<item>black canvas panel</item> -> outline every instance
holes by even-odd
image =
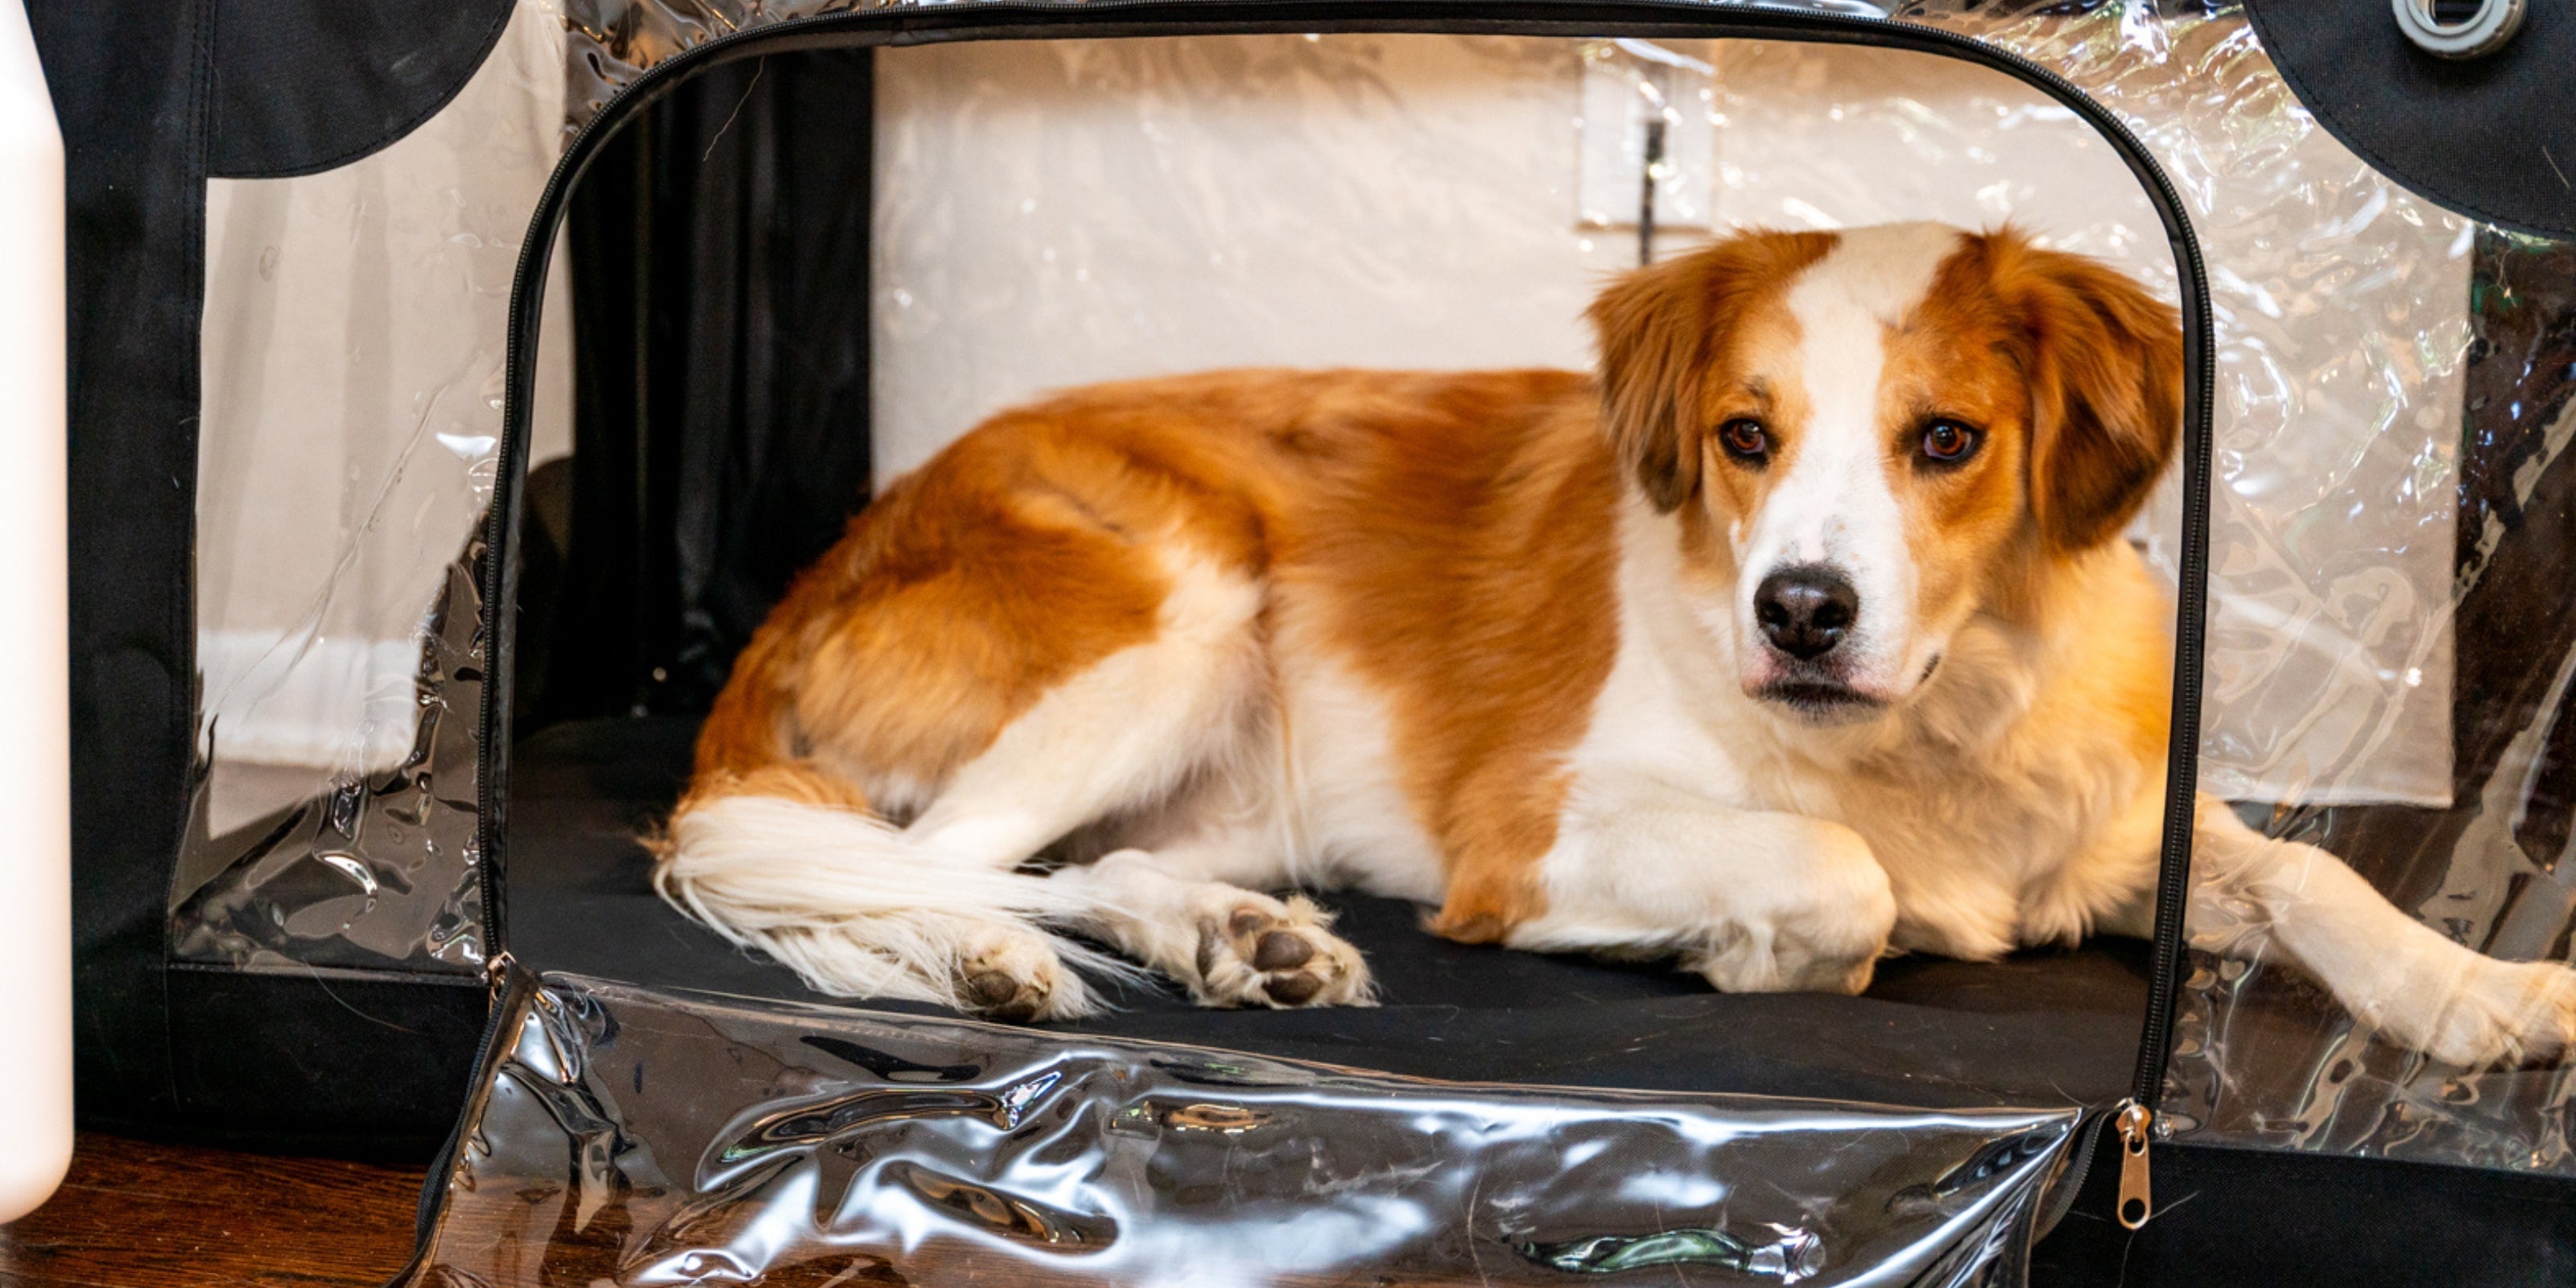
[[[480,979],[347,971],[272,974],[178,966],[169,975],[175,1115],[129,1127],[154,1135],[276,1152],[324,1154],[415,1162],[430,1157],[451,1131],[469,1086],[487,1013],[488,990]]]
[[[213,50],[227,24],[246,61],[231,90],[318,128],[352,109],[347,85],[408,86],[414,115],[446,101],[487,51],[509,4],[387,6],[315,5],[300,19],[285,6],[227,0],[61,0],[31,6],[30,19],[66,144],[71,662],[76,1028],[79,1110],[84,1125],[139,1131],[226,1130],[237,1140],[394,1140],[415,1154],[437,1138],[461,1088],[474,1033],[452,1042],[453,1022],[365,1024],[330,990],[253,980],[209,1000],[203,976],[172,983],[165,974],[167,901],[192,785],[195,668],[192,584],[205,186],[214,126]],[[428,1014],[482,1016],[481,988],[437,987]],[[421,56],[435,48],[452,52],[453,79],[435,88]],[[462,30],[463,14],[481,14],[471,48],[426,33]],[[369,1065],[370,1055],[390,1066],[430,1071],[417,1085]],[[390,1117],[368,1108],[370,1079],[395,1109]]]
[[[2576,1182],[2479,1170],[2351,1157],[2159,1144],[2151,1155],[2158,1214],[2142,1231],[2130,1232],[2113,1221],[2120,1159],[2112,1142],[2097,1146],[2091,1169],[2068,1214],[2036,1250],[2031,1276],[2033,1288],[2114,1288],[2123,1284],[2164,1288],[2376,1288],[2381,1285],[2475,1285],[2479,1288],[2535,1288],[2576,1283]]]
[[[169,873],[185,820],[193,713],[193,608],[190,585],[195,489],[205,125],[204,43],[210,38],[210,4],[167,0],[56,0],[31,6],[30,19],[66,144],[69,430],[70,615],[76,1048],[82,1116],[162,1112],[171,1105],[161,968]]]
[[[2517,231],[2556,238],[2576,238],[2576,110],[2570,110],[2569,73],[2576,68],[2576,8],[2557,0],[2528,0],[2523,28],[2505,47],[2482,59],[2459,61],[2436,58],[2407,41],[2383,3],[2356,7],[2338,0],[2246,0],[2246,8],[2264,46],[2301,102],[2334,137],[2387,176],[2443,207]]]
[[[1995,1104],[2109,1104],[2126,1089],[2146,986],[2146,946],[2119,942],[1983,966],[1924,957],[1887,961],[1868,997],[1715,994],[1698,978],[1653,965],[1623,965],[1452,943],[1422,931],[1412,904],[1339,894],[1324,901],[1342,914],[1337,928],[1366,953],[1381,983],[1384,1006],[1300,1011],[1204,1010],[1172,991],[1113,992],[1118,1011],[1052,1031],[1186,1042],[1435,1078],[1657,1090],[1738,1091],[1941,1107]],[[753,959],[682,918],[654,896],[638,835],[666,814],[685,779],[695,720],[668,717],[564,723],[522,744],[516,753],[510,841],[513,951],[527,965],[654,985],[823,1002],[784,968]],[[865,1003],[883,1009],[936,1012],[923,1004]]]
[[[459,92],[499,39],[517,0],[214,0],[210,171],[223,177],[282,177],[335,168],[385,147],[426,121]]]

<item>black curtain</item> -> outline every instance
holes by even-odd
[[[866,497],[869,480],[868,361],[872,66],[868,50],[799,52],[726,66],[700,77],[632,122],[585,176],[570,205],[576,368],[575,456],[532,473],[520,636],[517,732],[523,737],[561,719],[705,710],[735,657],[795,572],[828,547]]]

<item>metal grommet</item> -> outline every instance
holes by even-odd
[[[2484,57],[2505,44],[2516,34],[2524,19],[2526,0],[2482,0],[2476,12],[2464,22],[2444,23],[2435,17],[2429,0],[2392,0],[2397,25],[2414,45],[2438,57],[2457,59]]]

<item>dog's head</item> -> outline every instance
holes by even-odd
[[[1936,672],[1952,635],[1979,610],[2009,612],[2047,566],[2118,538],[2169,462],[2179,438],[2182,344],[2178,314],[2123,275],[2090,259],[2036,248],[2012,230],[1981,234],[1921,223],[1822,233],[1750,232],[1628,275],[1595,302],[1606,425],[1622,460],[1656,509],[1679,517],[1685,567],[1724,591],[1725,609],[1704,611],[1708,629],[1729,636],[1745,692],[1809,723],[1844,723],[1900,705]]]

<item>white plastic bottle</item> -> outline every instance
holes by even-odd
[[[25,11],[18,0],[0,0],[0,1225],[20,1217],[48,1198],[65,1174],[72,1148],[71,955],[66,473],[66,330],[63,146]]]

